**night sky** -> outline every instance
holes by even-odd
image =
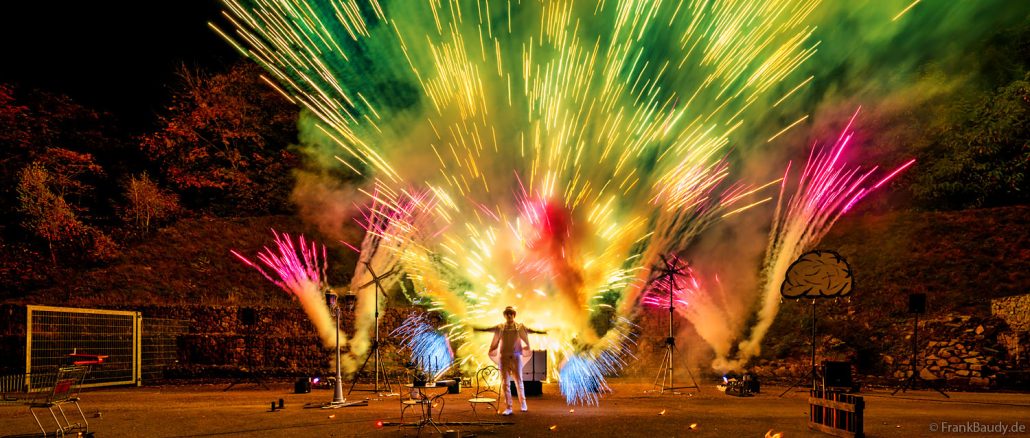
[[[206,22],[217,18],[221,5],[215,0],[194,0],[170,2],[130,1],[107,1],[13,2],[6,4],[0,18],[0,36],[3,42],[4,66],[0,71],[0,81],[71,96],[73,100],[89,107],[114,113],[127,129],[141,130],[154,120],[155,113],[164,103],[182,65],[216,70],[239,59],[239,55],[207,26]]]

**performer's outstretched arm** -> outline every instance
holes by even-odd
[[[546,334],[547,332],[546,330],[540,331],[541,330],[536,330],[526,327],[526,331],[529,333],[536,334]]]
[[[493,336],[490,347],[488,351],[488,355],[494,355],[497,350],[499,349],[500,345],[501,338],[499,330],[493,330]]]

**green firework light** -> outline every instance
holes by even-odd
[[[801,130],[810,116],[804,102],[826,90],[818,67],[843,65],[842,54],[825,54],[823,23],[844,16],[897,28],[925,5],[909,2],[877,2],[868,15],[812,0],[748,1],[367,1],[268,1],[225,1],[227,28],[211,26],[246,56],[266,68],[270,84],[304,109],[301,135],[324,146],[319,152],[362,177],[361,191],[370,203],[364,224],[368,230],[352,286],[369,283],[365,261],[381,273],[400,268],[416,287],[412,296],[448,317],[444,330],[464,367],[486,363],[486,339],[473,334],[470,327],[490,325],[505,305],[517,304],[526,324],[549,332],[533,341],[551,351],[568,401],[594,403],[597,395],[583,389],[621,367],[651,269],[662,255],[682,251],[716,221],[774,199],[768,188],[782,179],[731,182],[730,152],[761,149],[792,130]],[[359,311],[355,338],[350,341],[352,358],[367,352],[372,312]],[[357,290],[360,308],[370,310],[374,290]],[[778,274],[767,269],[765,283],[775,282]]]

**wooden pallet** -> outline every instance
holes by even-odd
[[[809,428],[835,436],[849,438],[860,438],[864,436],[863,418],[864,414],[864,401],[862,397],[851,395],[836,391],[820,390],[810,391],[809,403],[810,407]]]

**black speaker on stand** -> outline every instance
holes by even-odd
[[[894,395],[899,391],[904,392],[910,388],[914,389],[916,381],[926,381],[919,374],[922,368],[916,366],[919,349],[918,336],[918,329],[919,315],[926,313],[926,307],[927,297],[925,293],[913,293],[909,295],[908,308],[908,313],[913,314],[912,351],[910,362],[911,375],[891,394]],[[935,385],[931,387],[945,397],[950,398],[945,392]]]
[[[926,293],[914,293],[909,295],[908,313],[916,315],[925,314],[926,312]]]

